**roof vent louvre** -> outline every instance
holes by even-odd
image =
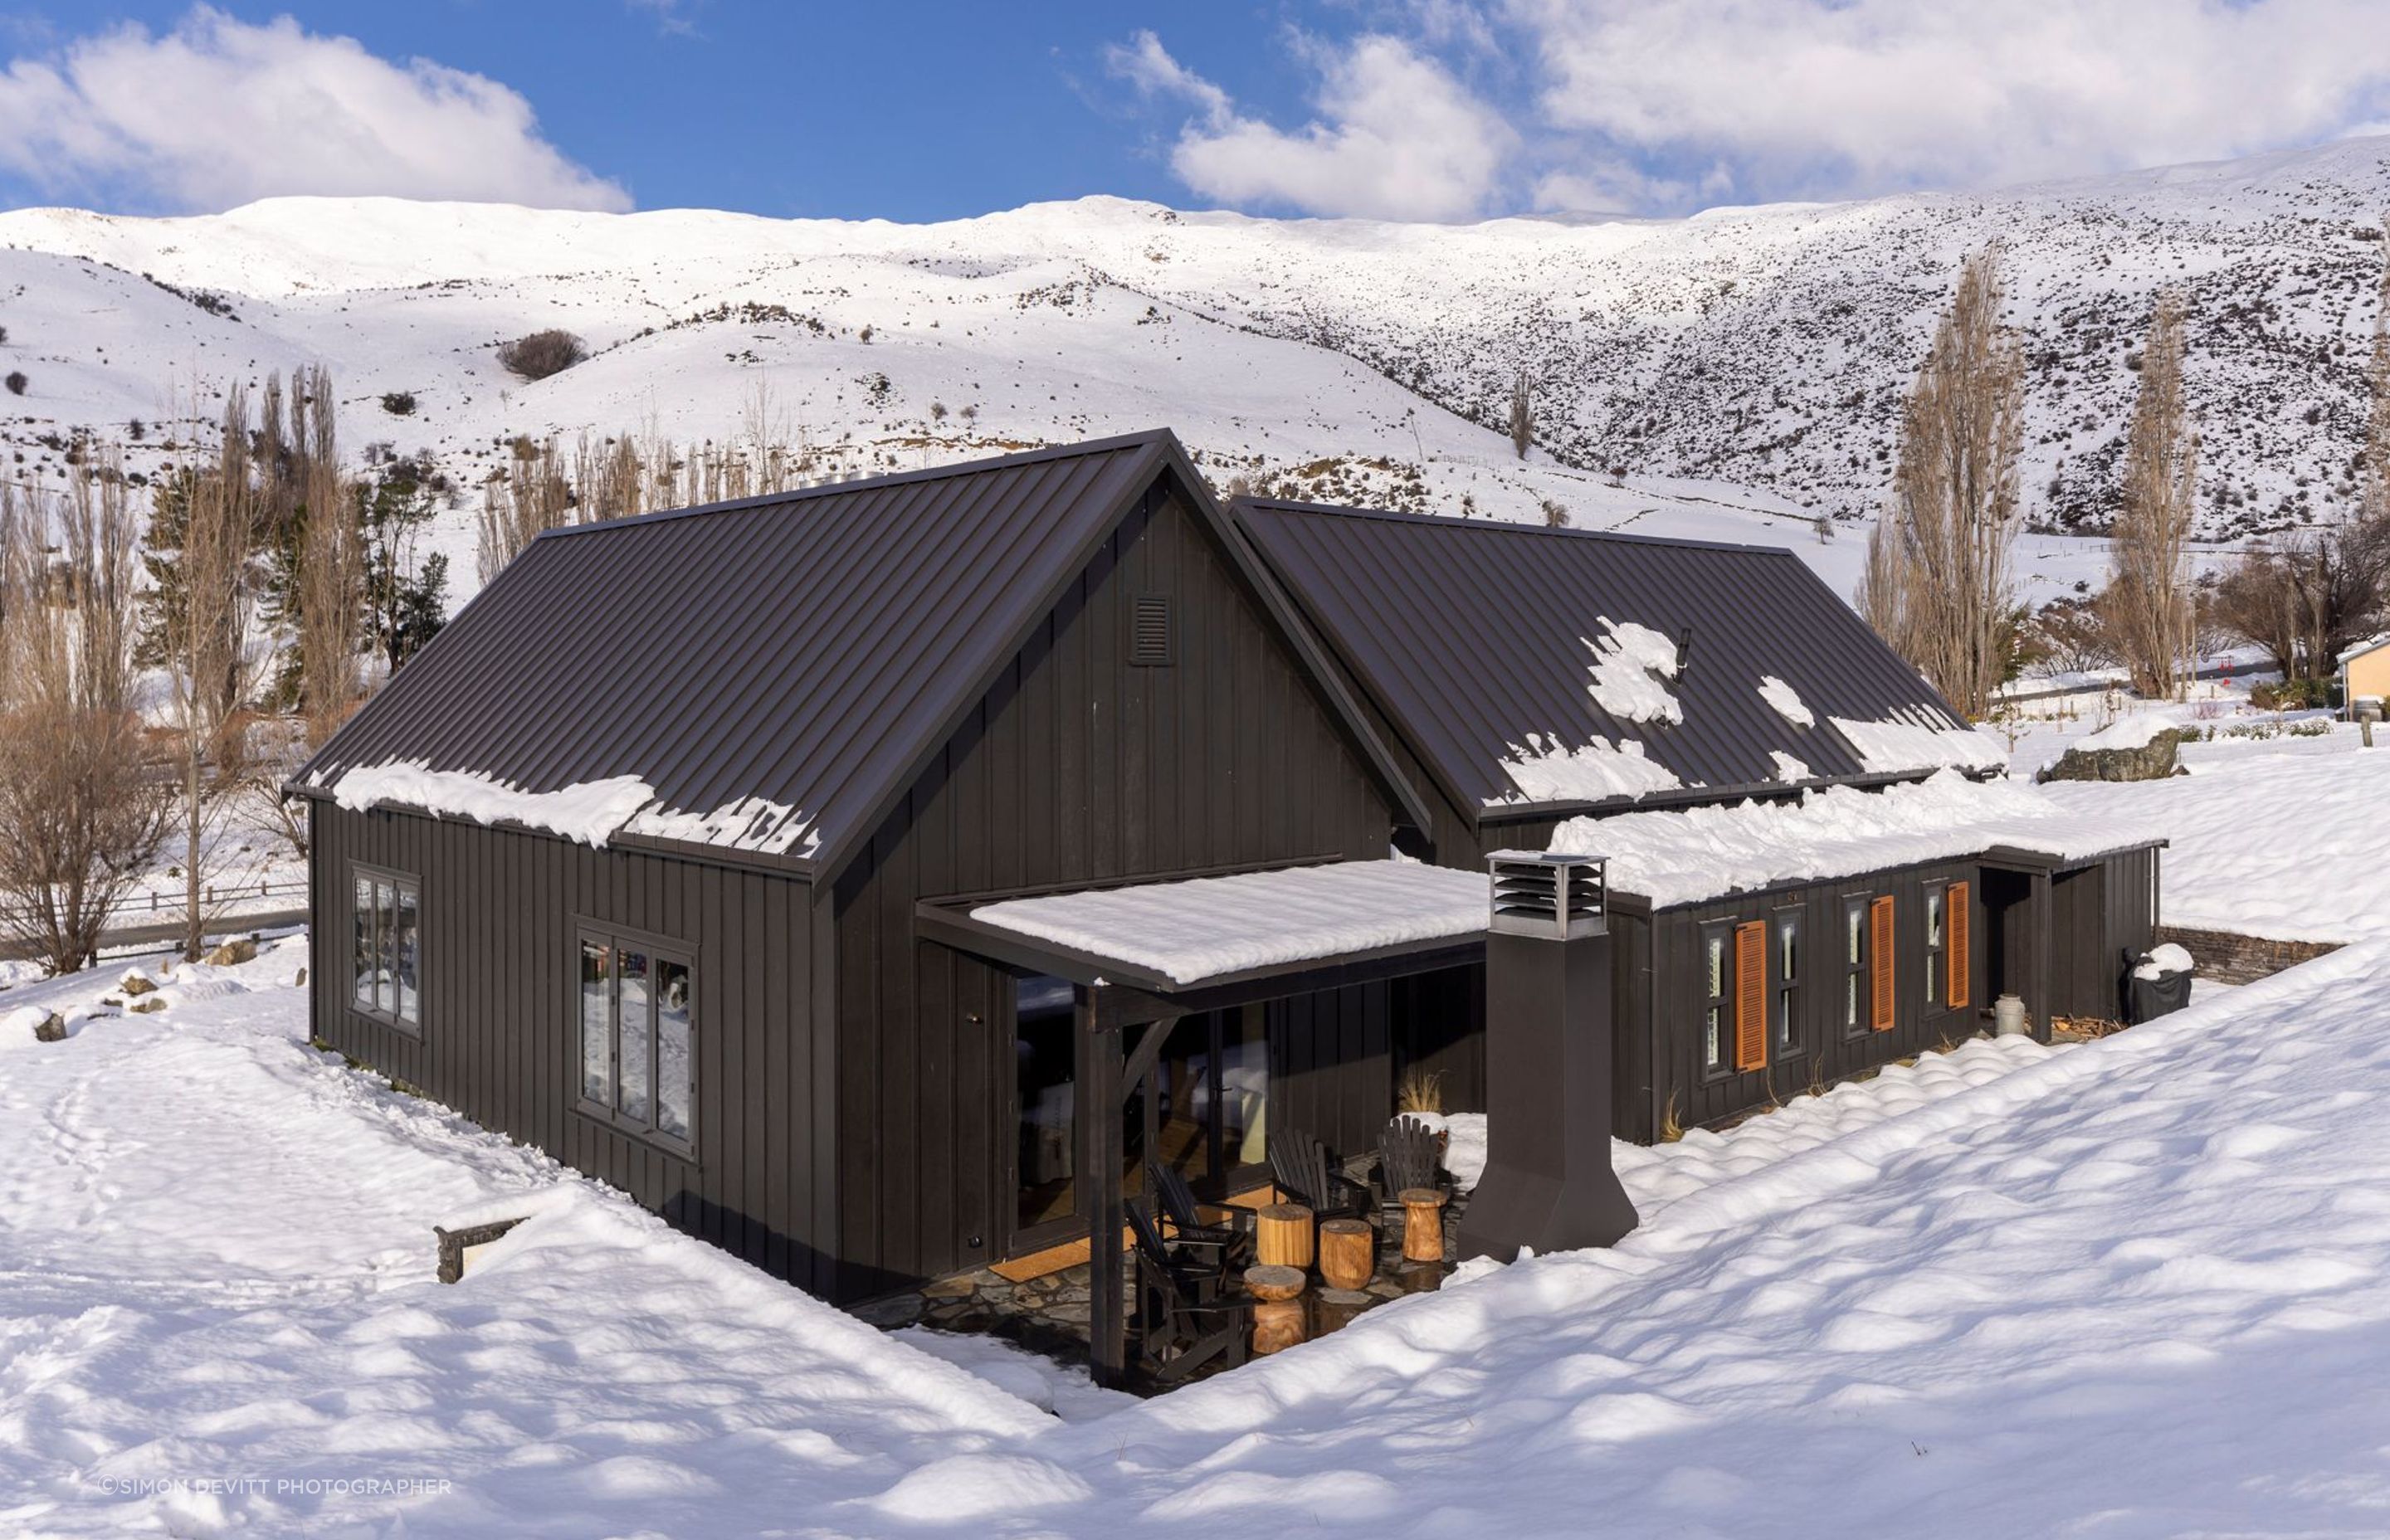
[[[1490,930],[1565,941],[1606,931],[1604,857],[1561,853],[1507,851],[1494,853],[1488,857],[1492,884]]]
[[[1174,660],[1168,599],[1164,596],[1138,595],[1132,598],[1128,661],[1134,666],[1169,666]]]

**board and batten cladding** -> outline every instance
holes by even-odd
[[[2057,873],[2052,879],[2053,1007],[2060,1016],[2112,1021],[2126,1019],[2125,981],[2131,966],[2155,943],[2157,853],[2148,849],[2123,853],[2080,869]]]
[[[1983,883],[1974,862],[1957,861],[1887,870],[1843,879],[1777,886],[1658,911],[1648,919],[1648,1055],[1641,1075],[1630,1082],[1624,1054],[1620,1065],[1620,1136],[1651,1143],[1672,1119],[1682,1127],[1704,1125],[1974,1035],[1986,1007]],[[1775,922],[1788,916],[1799,926],[1792,1049],[1780,1049],[1771,1028],[1764,1068],[1733,1067],[1733,982],[1728,981],[1727,1067],[1714,1070],[1706,1061],[1704,931],[1713,927],[1767,923],[1763,1007],[1772,1011],[1780,981]],[[1870,1024],[1871,982],[1863,972],[1858,1026],[1851,1026],[1846,1010],[1846,909],[1887,896],[1894,902],[1893,1025],[1880,1032]],[[1967,884],[1967,1001],[1949,1007],[1947,971],[1929,982],[1925,972],[1927,893],[1947,894],[1959,883]],[[1624,969],[1628,954],[1623,941],[1618,954]],[[1958,933],[1946,920],[1946,940]]]
[[[1010,979],[1000,968],[916,939],[913,912],[918,900],[1027,893],[1306,861],[1384,858],[1394,817],[1389,799],[1345,738],[1318,691],[1176,489],[1164,481],[1123,521],[833,888],[841,1125],[873,1134],[840,1143],[841,1253],[851,1262],[839,1294],[853,1299],[993,1260],[1004,1235],[1012,1183]],[[1138,598],[1167,601],[1171,661],[1151,667],[1128,657]]]
[[[836,1116],[830,1038],[810,1029],[810,885],[786,876],[612,848],[598,849],[538,833],[396,811],[353,812],[321,800],[311,802],[311,1001],[315,1030],[334,1047],[492,1129],[541,1148],[576,1169],[621,1188],[681,1228],[806,1288],[828,1289]],[[592,921],[684,942],[692,955],[695,1028],[694,1161],[617,1131],[577,1111],[578,921]],[[355,862],[420,879],[420,1034],[412,1034],[351,1009],[349,871]]]

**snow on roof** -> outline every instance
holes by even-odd
[[[1758,688],[1762,699],[1781,716],[1797,726],[1809,727],[1816,724],[1816,716],[1792,687],[1779,677],[1771,674],[1762,676]]]
[[[1679,647],[1664,633],[1636,622],[1618,622],[1598,616],[1599,638],[1580,638],[1594,655],[1588,691],[1601,709],[1621,721],[1682,723],[1683,708],[1668,686],[1680,672]]]
[[[1485,930],[1490,904],[1486,874],[1385,859],[1336,864],[1001,901],[970,910],[971,918],[1167,978],[1181,985],[1252,969],[1323,958],[1411,942],[1474,935]]]
[[[1514,744],[1500,766],[1517,789],[1514,793],[1484,799],[1487,806],[1561,801],[1600,802],[1617,798],[1638,798],[1651,791],[1676,789],[1683,784],[1674,772],[1647,756],[1643,743],[1629,738],[1616,743],[1599,738],[1574,748],[1566,747],[1558,738],[1529,733],[1524,746]]]
[[[818,842],[807,819],[790,806],[759,797],[744,798],[710,813],[690,813],[661,808],[652,787],[640,776],[627,775],[574,784],[548,792],[530,792],[498,777],[469,771],[433,771],[423,761],[398,761],[348,769],[328,783],[334,799],[341,807],[362,811],[386,802],[485,824],[511,822],[594,846],[604,846],[618,831],[742,851],[811,854]],[[313,778],[323,785],[322,771]]]
[[[624,828],[630,833],[734,850],[811,856],[817,850],[821,839],[809,819],[792,806],[758,796],[744,797],[709,813],[686,812],[653,806],[636,815]]]
[[[1554,831],[1551,850],[1607,855],[1610,890],[1640,895],[1660,908],[1683,905],[1789,881],[1821,880],[1905,866],[1971,856],[1999,847],[2073,864],[2158,840],[2158,832],[2127,820],[2072,815],[2038,789],[2008,780],[1978,784],[1947,768],[1921,782],[1870,790],[1844,787],[1807,792],[1795,799],[1572,819]]]
[[[594,846],[601,845],[654,798],[651,786],[636,776],[623,776],[569,786],[550,792],[528,792],[496,777],[468,771],[433,771],[423,761],[397,761],[347,769],[329,784],[334,800],[344,808],[360,811],[388,802],[489,824],[508,820]]]
[[[2337,654],[2335,661],[2344,663],[2353,659],[2390,646],[2390,633],[2380,633],[2355,644]]]
[[[1838,716],[1829,718],[1832,726],[1851,747],[1870,773],[1896,773],[1940,767],[1982,770],[2004,768],[2009,755],[1998,737],[1967,725],[1933,708],[1920,706],[1902,709],[1890,718],[1874,721],[1858,721]]]

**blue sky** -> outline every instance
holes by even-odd
[[[601,208],[719,207],[769,214],[935,220],[1096,192],[1267,212],[1451,220],[1526,212],[1680,212],[1710,204],[1989,185],[2285,148],[2372,128],[2390,115],[2390,8],[2371,0],[1280,0],[1277,3],[743,4],[734,0],[416,0],[410,4],[85,3],[0,12],[0,203],[66,202],[129,212],[205,211],[278,193],[385,193]]]

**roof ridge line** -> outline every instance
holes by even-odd
[[[1630,533],[1615,530],[1559,527],[1496,518],[1479,518],[1317,503],[1291,499],[1245,496],[1232,499],[1233,506],[1262,511],[1375,520],[1396,522],[1488,530],[1531,535],[1607,541],[1625,544],[1792,556],[1790,546],[1749,542],[1696,539],[1688,537]]]
[[[1176,438],[1172,430],[1164,427],[1070,444],[1052,444],[999,456],[877,475],[645,513],[619,519],[558,526],[539,533],[537,539],[574,536],[688,517],[802,502],[824,496],[869,491],[892,485],[944,479],[1037,462],[1115,453]]]

